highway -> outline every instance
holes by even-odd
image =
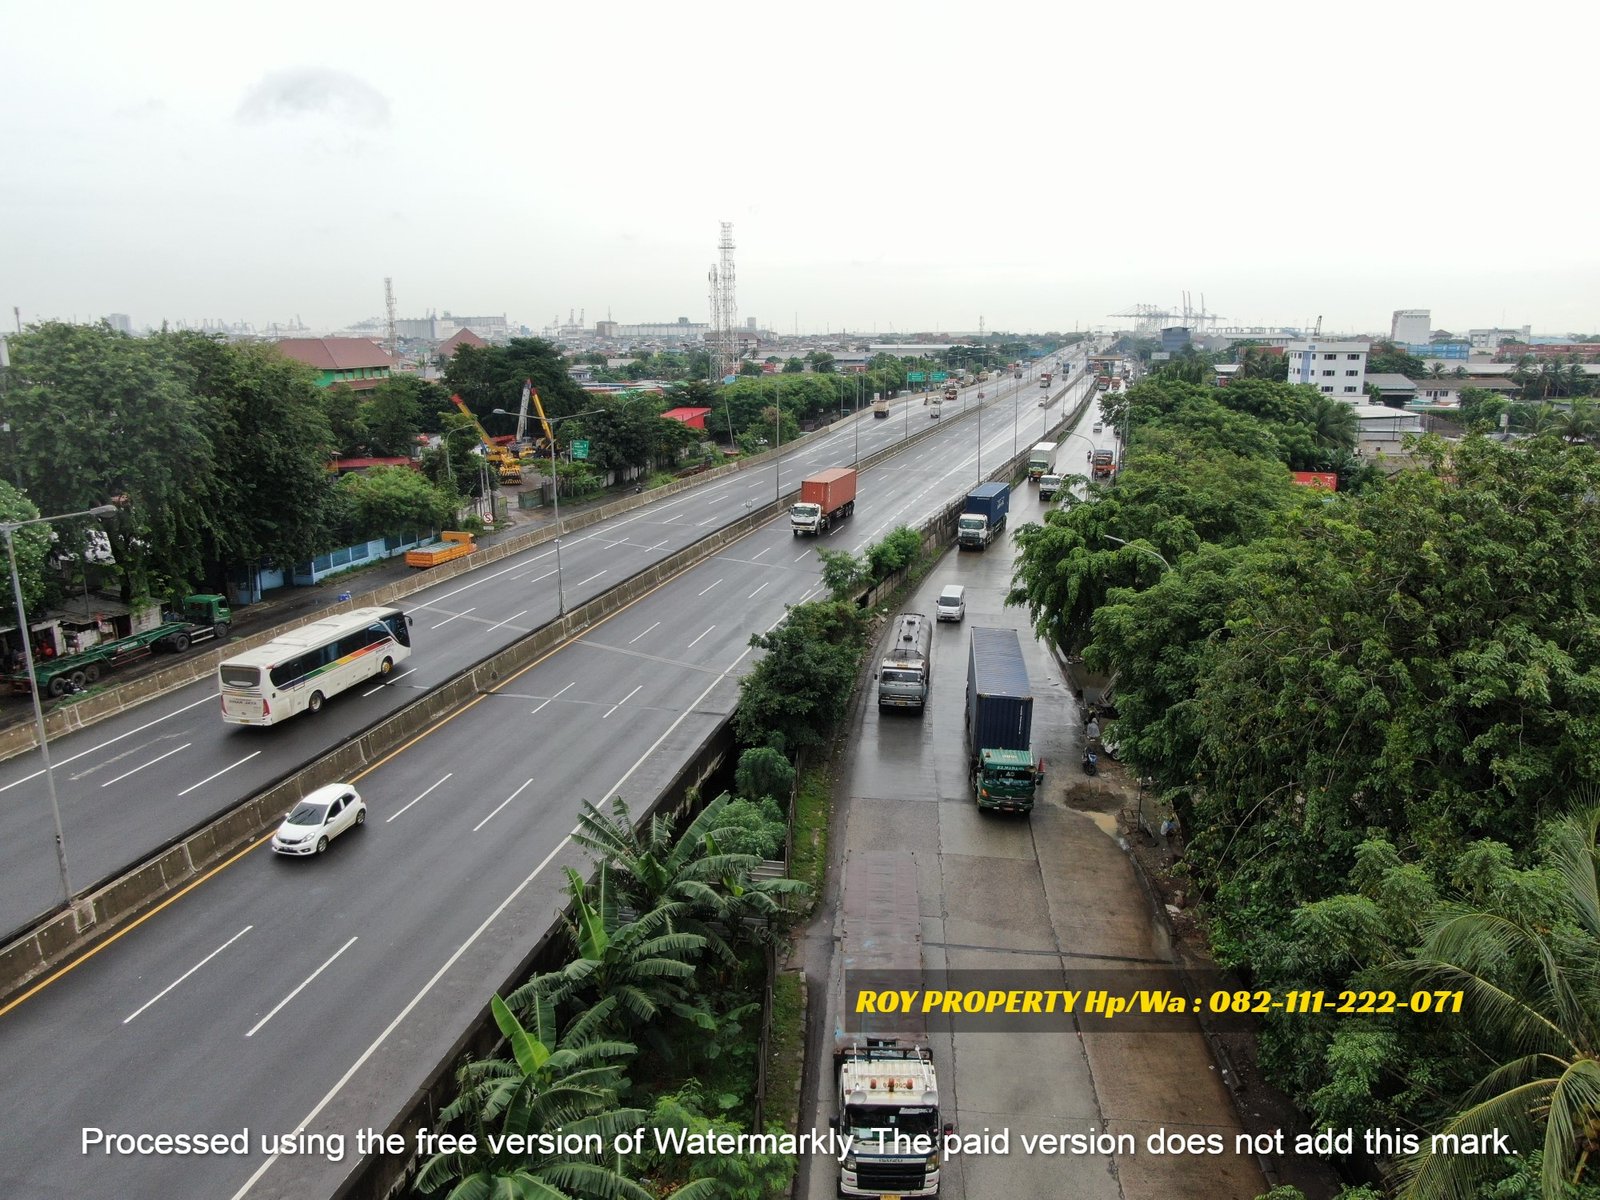
[[[316,717],[306,714],[265,730],[222,725],[215,682],[195,683],[85,730],[51,741],[51,752],[72,887],[78,895],[236,804],[451,677],[465,667],[555,618],[558,604],[556,549],[550,543],[412,595],[401,606],[413,616],[413,654],[385,687],[375,683],[335,698]],[[856,419],[781,456],[781,471],[762,464],[590,527],[561,541],[560,589],[569,609],[792,489],[816,468],[849,463],[923,430],[928,423],[920,396],[896,402],[890,419],[873,419],[864,405]],[[54,851],[54,828],[39,756],[35,751],[0,764],[0,933],[16,931],[59,906],[63,898]],[[899,493],[887,507],[870,503],[868,480],[855,524],[839,533],[856,550],[903,520],[919,497]],[[1031,403],[1025,378],[987,401],[998,408],[1019,395],[1018,410]],[[890,462],[876,485],[892,484],[899,468]],[[976,404],[973,386],[953,415]]]
[[[815,543],[792,538],[784,515],[651,593],[467,706],[357,781],[372,815],[319,859],[278,860],[259,845],[0,1016],[0,1105],[11,1115],[0,1135],[10,1194],[31,1197],[329,1196],[355,1157],[263,1153],[258,1136],[299,1130],[345,1135],[386,1125],[487,1001],[487,993],[550,924],[560,900],[561,866],[587,866],[568,840],[581,798],[648,803],[733,704],[751,653],[747,640],[819,590]],[[416,674],[372,695],[347,694],[322,714],[350,725],[299,718],[270,733],[270,755],[250,730],[219,730],[207,688],[144,707],[130,731],[97,727],[59,757],[79,776],[77,823],[88,827],[123,803],[159,807],[209,772],[238,763],[216,782],[241,795],[398,703],[392,691],[429,685],[484,654],[506,630],[527,630],[552,615],[554,600],[543,549],[414,597]],[[774,475],[757,469],[591,529],[562,548],[569,603],[605,586],[603,572],[623,573],[766,500]],[[857,551],[899,523],[917,523],[977,481],[977,424],[969,417],[863,475],[856,515],[823,543]],[[247,1153],[201,1156],[83,1152],[83,1128],[119,1133],[250,1133]],[[996,466],[1042,426],[1034,393],[993,397],[983,428],[983,461]],[[845,428],[782,464],[787,487],[813,468],[845,461],[856,431]],[[886,422],[858,417],[862,454],[924,411],[913,397]],[[47,841],[31,852],[50,866]]]

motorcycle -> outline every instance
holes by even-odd
[[[1082,760],[1082,764],[1085,774],[1092,776],[1097,775],[1098,771],[1098,755],[1092,751],[1086,751]]]

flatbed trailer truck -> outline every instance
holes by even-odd
[[[182,653],[195,644],[227,638],[231,625],[231,610],[224,596],[215,594],[196,594],[185,597],[181,615],[175,614],[161,624],[120,639],[104,642],[78,653],[46,660],[35,657],[33,676],[18,671],[6,677],[13,691],[27,692],[37,688],[40,695],[54,698],[92,686],[107,674],[158,651]]]

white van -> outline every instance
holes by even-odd
[[[941,621],[950,621],[959,622],[963,619],[965,610],[964,594],[965,588],[961,585],[947,585],[940,594],[936,602],[936,620]]]

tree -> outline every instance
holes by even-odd
[[[229,343],[219,336],[190,332],[158,334],[152,341],[165,346],[197,402],[211,452],[218,493],[201,533],[206,577],[219,589],[230,569],[270,560],[282,564],[304,561],[332,546],[340,511],[327,465],[334,452],[332,435],[309,369],[286,358],[269,344]]]
[[[51,532],[49,526],[34,526],[13,532],[15,560],[25,608],[32,616],[39,613],[48,591],[45,569],[51,546]],[[40,515],[36,507],[8,483],[0,479],[0,521],[17,522],[36,520]],[[8,580],[0,591],[0,621],[13,629],[20,628],[13,593]]]
[[[1600,1142],[1600,980],[1593,967],[1600,957],[1600,808],[1591,806],[1555,822],[1543,846],[1550,878],[1530,880],[1531,886],[1502,887],[1482,898],[1488,903],[1444,912],[1428,928],[1420,952],[1407,964],[1420,986],[1462,990],[1478,1045],[1496,1056],[1491,1068],[1465,1096],[1466,1105],[1439,1130],[1446,1136],[1504,1131],[1519,1152],[1542,1152],[1541,1195],[1551,1200],[1566,1197],[1568,1185],[1594,1184],[1600,1177],[1600,1162],[1592,1161]],[[1474,1155],[1425,1152],[1404,1164],[1402,1197],[1420,1199],[1443,1195],[1468,1195],[1471,1179],[1483,1173],[1484,1163]]]
[[[424,382],[411,377],[383,379],[359,405],[356,417],[356,426],[370,455],[382,457],[410,457],[416,448],[422,413]]]
[[[575,1009],[577,1013],[564,1036],[579,1041],[646,1033],[660,1040],[660,1030],[648,1028],[659,1014],[683,1006],[705,938],[675,927],[687,914],[682,903],[664,903],[625,921],[607,863],[601,862],[592,894],[575,870],[567,869],[571,914],[561,919],[578,956],[558,970],[537,975],[506,998],[509,1008],[525,1017],[546,1002]]]
[[[858,595],[871,577],[870,566],[863,559],[846,551],[836,551],[819,546],[816,552],[822,564],[821,579],[833,600],[843,602],[851,601]]]
[[[350,532],[355,539],[367,539],[441,528],[451,521],[455,505],[453,499],[438,490],[419,472],[408,467],[376,466],[366,470],[347,474],[339,481],[339,491],[344,504]]]
[[[6,475],[22,479],[22,491],[47,515],[79,511],[117,501],[122,514],[103,523],[122,582],[122,599],[130,604],[184,588],[203,573],[203,539],[225,497],[214,472],[213,450],[199,404],[186,386],[183,372],[163,340],[130,338],[103,325],[87,326],[48,322],[8,339],[13,362],[5,406],[15,434],[15,459]],[[62,446],[71,447],[71,470],[62,470]]]
[[[454,1183],[449,1200],[473,1200],[490,1196],[531,1200],[562,1200],[594,1197],[609,1200],[654,1200],[655,1193],[626,1178],[613,1165],[609,1148],[616,1136],[643,1125],[645,1112],[617,1106],[617,1093],[626,1083],[622,1073],[636,1048],[619,1041],[560,1039],[556,1031],[553,1005],[547,1001],[536,1002],[529,1011],[533,1029],[526,1029],[503,1000],[497,995],[491,998],[492,1013],[511,1050],[512,1059],[492,1058],[467,1062],[457,1071],[458,1095],[440,1114],[444,1121],[465,1125],[463,1132],[475,1135],[475,1150],[435,1155],[423,1165],[415,1187],[428,1195]],[[494,1139],[530,1139],[558,1129],[570,1135],[599,1137],[607,1151],[590,1157],[535,1149],[496,1149]]]
[[[768,652],[742,680],[734,719],[736,732],[747,745],[773,745],[790,752],[821,745],[847,710],[859,659],[865,643],[865,624],[853,605],[830,602],[792,605],[787,618],[770,633],[753,635],[750,645]]]
[[[753,800],[770,798],[786,809],[794,785],[795,769],[783,755],[770,747],[752,747],[741,752],[735,772],[736,789],[739,796]]]
[[[364,437],[360,424],[360,399],[355,391],[346,384],[337,383],[318,391],[326,425],[332,436],[334,449],[339,457],[358,456],[364,445]]]
[[[790,357],[784,364],[782,371],[786,374],[797,374],[803,372],[805,368],[804,361],[798,357]]]
[[[1323,448],[1350,450],[1355,448],[1359,440],[1359,423],[1354,409],[1350,404],[1319,392],[1307,397],[1305,417],[1316,445]]]

